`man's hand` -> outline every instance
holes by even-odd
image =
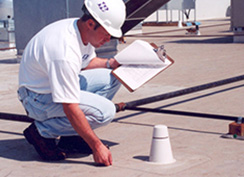
[[[113,69],[117,68],[120,64],[113,58],[112,57],[109,61],[110,67]]]
[[[112,156],[110,151],[109,150],[105,145],[101,144],[100,146],[93,151],[93,156],[95,163],[100,164],[98,165],[103,165],[108,166],[112,165]]]
[[[83,138],[93,151],[94,161],[99,164],[102,164],[106,166],[112,165],[112,158],[111,153],[108,149],[100,140],[95,134],[93,130],[91,128],[84,114],[79,107],[77,103],[63,103],[63,108],[65,113],[71,124],[78,134]]]

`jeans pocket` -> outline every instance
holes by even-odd
[[[27,97],[27,98],[23,100],[23,103],[24,107],[26,110],[28,114],[28,116],[34,119],[39,121],[43,121],[47,119],[48,117],[47,118],[47,113],[45,109],[44,110],[44,105],[41,104],[29,97]]]

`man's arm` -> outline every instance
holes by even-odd
[[[107,61],[108,61],[111,68],[113,69],[117,68],[120,64],[113,58],[109,59],[110,60],[103,58],[95,57],[95,58],[91,60],[87,67],[85,69],[101,68],[107,68]]]
[[[92,150],[93,152],[94,161],[97,163],[106,165],[107,166],[112,165],[112,157],[110,152],[107,148],[100,140],[95,134],[93,130],[91,128],[84,114],[79,107],[78,104],[70,103],[62,103],[64,111],[68,118],[71,124],[78,134],[85,140]]]

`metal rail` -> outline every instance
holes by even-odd
[[[188,94],[195,92],[201,91],[207,89],[212,88],[239,81],[244,80],[244,75],[239,75],[241,76],[238,76],[226,79],[213,82],[205,84],[192,87],[185,89],[180,90],[172,92],[159,95],[142,99],[137,100],[125,103],[123,104],[125,104],[123,108],[123,109],[127,109],[142,105],[147,104],[154,102],[165,100],[171,98],[180,96]]]
[[[244,119],[242,117],[234,116],[225,115],[211,114],[206,113],[192,112],[183,111],[175,110],[158,109],[148,108],[139,107],[136,107],[132,108],[128,108],[128,110],[132,110],[144,112],[152,112],[157,113],[170,114],[174,115],[189,116],[199,118],[207,118],[212,119],[225,120],[229,120],[234,121],[240,123],[244,123]]]
[[[25,115],[14,114],[6,113],[0,113],[0,119],[14,121],[26,122],[30,122],[30,123],[34,121],[34,120]]]

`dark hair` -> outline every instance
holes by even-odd
[[[82,10],[84,13],[82,17],[81,18],[82,21],[84,22],[90,19],[92,19],[95,23],[96,24],[94,30],[95,30],[100,26],[102,26],[97,22],[98,21],[94,19],[94,18],[89,12],[85,6],[86,5],[83,5]]]

